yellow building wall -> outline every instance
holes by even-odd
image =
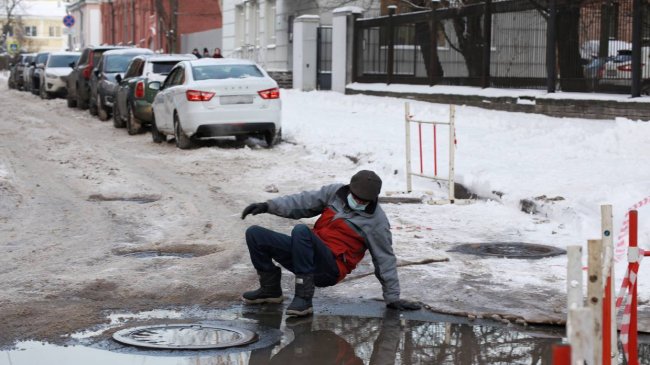
[[[65,50],[67,46],[67,36],[63,34],[65,26],[63,25],[62,18],[31,18],[21,17],[21,30],[25,35],[25,28],[30,27],[36,27],[36,36],[32,36],[24,35],[24,42],[19,46],[24,50],[28,52],[52,52]],[[19,42],[15,35],[13,38],[9,37],[7,44],[13,41]],[[18,33],[18,27],[14,22],[14,33]]]

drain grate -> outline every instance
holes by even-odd
[[[490,256],[508,258],[512,258],[533,259],[542,258],[566,254],[566,251],[555,247],[545,245],[525,243],[511,242],[505,243],[502,242],[498,243],[477,243],[460,245],[449,251],[476,255],[481,256]]]
[[[246,345],[257,341],[258,337],[256,333],[249,330],[217,325],[195,324],[164,324],[162,325],[137,327],[118,331],[113,335],[113,339],[123,344],[140,347],[160,349],[185,350],[220,349]]]

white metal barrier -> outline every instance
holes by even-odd
[[[409,103],[405,103],[406,158],[406,170],[407,192],[412,192],[412,177],[416,176],[429,179],[436,181],[445,181],[448,185],[448,199],[431,201],[430,203],[435,204],[459,203],[460,201],[455,198],[455,184],[454,180],[455,168],[455,149],[456,145],[455,126],[455,105],[449,105],[449,117],[448,121],[419,120],[414,119],[410,112],[410,107]],[[448,134],[449,142],[448,173],[447,177],[441,177],[438,172],[437,133],[437,125],[442,125],[449,126],[449,130]],[[423,158],[422,129],[422,124],[427,125],[432,125],[433,129],[433,174],[428,174],[424,173]],[[419,158],[420,167],[419,172],[412,172],[412,165],[411,136],[411,124],[415,122],[418,126]]]

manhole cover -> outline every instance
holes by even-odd
[[[492,256],[510,258],[517,258],[532,259],[548,257],[566,254],[566,251],[555,247],[537,244],[522,243],[518,243],[483,243],[465,244],[458,246],[450,251],[477,255],[482,256]]]
[[[219,349],[246,345],[254,342],[258,340],[257,334],[249,330],[230,327],[201,324],[162,324],[164,325],[138,327],[121,330],[117,332],[113,335],[114,340],[127,345],[150,348],[163,349],[185,350],[208,349]]]

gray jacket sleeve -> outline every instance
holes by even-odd
[[[337,190],[344,184],[333,184],[321,187],[319,190],[311,191],[306,191],[296,194],[280,197],[267,201],[269,208],[268,213],[283,217],[296,219],[313,217],[321,214],[323,210],[334,197]]]
[[[383,292],[383,296],[386,303],[394,302],[400,299],[400,288],[397,270],[397,261],[392,248],[392,237],[387,219],[386,224],[382,224],[372,231],[367,233],[367,243],[372,259],[375,270],[375,275],[381,284]]]

